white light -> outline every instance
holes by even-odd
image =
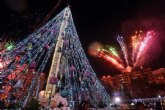
[[[116,103],[122,102],[121,101],[120,97],[115,97],[114,100]]]
[[[160,94],[159,96],[158,94],[158,98],[161,98]]]
[[[1,61],[0,63],[0,69],[4,68],[3,67],[3,65]]]
[[[132,101],[131,105],[134,106],[134,103]]]

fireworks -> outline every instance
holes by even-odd
[[[10,41],[6,43],[5,46],[8,51],[12,50],[14,47],[14,43],[13,43]]]
[[[103,47],[102,44],[101,44],[98,42],[94,42],[88,47],[88,51],[90,55],[94,56],[98,56],[99,52],[102,51]]]
[[[127,66],[129,66],[128,58],[128,54],[126,45],[124,41],[123,37],[119,36],[118,35],[117,40],[120,45],[123,52],[124,56]]]
[[[116,65],[117,68],[121,69],[125,69],[122,64],[118,63],[119,62],[115,59],[107,55],[105,56],[106,60],[112,61],[111,62],[115,65]]]
[[[155,32],[153,31],[148,31],[146,34],[146,35],[143,39],[139,44],[139,49],[137,54],[136,61],[134,65],[135,66],[136,66],[140,57],[145,54],[146,51],[150,45],[150,44],[152,40],[155,35]]]
[[[132,42],[131,46],[132,44],[132,62],[135,62],[136,58],[135,60],[136,53],[137,54],[140,43],[140,42],[142,39],[143,34],[142,31],[137,32],[139,31],[135,31],[135,36],[134,34],[131,38]]]
[[[96,54],[95,55],[106,60],[110,62],[118,69],[123,72],[123,71],[127,72],[131,72],[132,68],[139,66],[140,66],[140,61],[141,57],[145,57],[145,53],[149,48],[152,41],[155,36],[155,32],[153,31],[148,31],[145,33],[144,34],[141,30],[139,31],[135,31],[135,34],[131,36],[131,41],[130,45],[127,47],[126,43],[125,42],[123,37],[121,36],[117,36],[117,40],[121,48],[122,52],[124,56],[124,61],[123,61],[114,47],[107,45],[109,46],[101,46],[101,48],[97,48],[94,44],[93,47],[94,45],[96,51],[95,52]],[[128,47],[132,48],[130,50]],[[129,54],[130,53],[132,54]]]
[[[117,52],[114,47],[108,46],[106,46],[110,52],[112,54],[117,57],[119,57],[118,53]]]
[[[123,65],[119,63],[119,62],[116,58],[111,55],[107,54],[106,51],[102,50],[99,54],[98,57],[99,55],[99,57],[111,62],[113,65],[116,65],[114,66],[120,70],[124,70],[125,69]]]

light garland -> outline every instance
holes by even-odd
[[[16,44],[12,50],[2,53],[2,61],[8,60],[11,62],[5,66],[2,70],[2,74],[6,76],[13,75],[15,76],[11,79],[5,84],[6,88],[10,88],[4,94],[9,98],[13,93],[13,92],[21,94],[17,96],[15,101],[22,107],[26,107],[29,101],[32,97],[37,97],[41,83],[40,78],[41,77],[40,73],[42,73],[45,68],[48,61],[51,55],[54,50],[54,54],[51,67],[49,74],[45,93],[48,94],[51,92],[50,97],[55,93],[55,88],[59,89],[61,93],[61,96],[66,97],[68,101],[71,108],[73,108],[79,104],[84,100],[89,100],[89,103],[95,107],[98,107],[99,102],[97,101],[102,101],[108,106],[110,102],[110,98],[109,96],[100,82],[92,68],[88,60],[82,47],[75,28],[70,9],[67,7],[53,19],[45,25],[33,33],[23,40]],[[23,91],[20,92],[19,88],[12,89],[13,85],[14,86],[20,79],[26,87],[23,86]],[[49,83],[51,77],[59,78],[55,84]],[[21,84],[17,84],[18,88]]]

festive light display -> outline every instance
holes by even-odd
[[[128,56],[128,52],[127,47],[122,36],[118,36],[117,39],[117,40],[119,43],[123,52],[124,56],[127,66],[129,66]]]
[[[73,108],[79,104],[80,104],[82,100],[89,100],[91,105],[98,107],[98,99],[103,101],[108,105],[110,101],[109,97],[105,90],[101,85],[98,78],[97,77],[90,65],[85,55],[84,50],[83,50],[77,34],[71,14],[70,9],[66,8],[64,13],[64,19],[66,19],[62,22],[60,31],[55,49],[52,63],[51,68],[49,74],[49,78],[48,80],[53,76],[57,78],[58,77],[60,84],[59,88],[57,84],[55,85],[49,83],[49,81],[47,82],[46,90],[46,94],[49,94],[49,96],[53,96],[55,92],[55,88],[61,90],[61,94],[64,98],[68,95],[67,99],[70,106]]]
[[[112,54],[117,57],[119,57],[118,53],[117,52],[114,47],[108,46],[106,46],[111,53]]]
[[[100,51],[102,51],[103,47],[103,45],[98,42],[94,42],[88,47],[88,51],[90,55],[97,57]]]
[[[1,84],[5,87],[0,88],[0,95],[1,99],[4,99],[10,103],[17,103],[21,107],[25,107],[29,101],[33,97],[37,97],[40,89],[43,84],[43,72],[49,59],[54,50],[54,53],[52,63],[47,82],[45,93],[45,98],[51,98],[55,93],[57,89],[61,91],[61,96],[67,99],[70,107],[73,108],[79,104],[80,104],[82,100],[88,100],[91,105],[98,108],[98,101],[103,101],[107,106],[110,102],[110,99],[104,88],[99,81],[99,80],[94,72],[87,59],[83,50],[77,34],[69,7],[67,7],[60,13],[54,18],[45,25],[36,31],[20,42],[13,46],[9,45],[10,49],[6,49],[6,51],[2,52],[1,56],[2,62],[8,62],[2,67],[0,76],[3,76],[2,81],[5,83]],[[14,95],[14,100],[9,99]]]
[[[143,57],[145,56],[145,52],[149,49],[151,43],[155,36],[155,32],[153,31],[148,31],[145,33],[140,30],[139,32],[137,31],[135,31],[135,34],[131,36],[131,43],[129,47],[131,47],[131,49],[128,49],[128,48],[125,42],[124,43],[124,38],[120,36],[117,36],[117,41],[118,41],[124,56],[125,61],[122,61],[121,57],[119,55],[115,49],[116,48],[114,48],[110,46],[103,46],[100,48],[96,48],[99,47],[95,45],[89,46],[90,51],[89,52],[90,55],[95,56],[90,52],[96,53],[98,53],[94,55],[98,57],[99,57],[111,62],[114,66],[122,72],[131,72],[132,68],[132,67],[136,67],[141,65],[139,60]],[[131,53],[132,51],[132,54],[129,54],[129,52]],[[126,64],[123,63],[125,62]]]
[[[145,54],[145,52],[148,48],[149,47],[152,40],[155,35],[155,32],[153,31],[149,31],[145,34],[147,35],[143,38],[143,42],[142,40],[139,45],[139,49],[137,54],[136,61],[134,65],[135,66],[136,66],[140,57]]]
[[[6,43],[5,46],[8,51],[12,50],[14,48],[14,44],[10,41]]]
[[[0,52],[4,49],[5,45],[6,42],[8,37],[4,35],[0,37]]]
[[[136,61],[136,57],[140,43],[142,39],[143,33],[142,31],[137,32],[139,31],[135,31],[135,33],[131,38],[132,42],[131,40],[132,46],[132,62],[135,62]]]
[[[116,68],[122,71],[126,68],[119,62],[120,61],[116,59],[118,58],[116,58],[110,54],[106,53],[105,49],[104,51],[103,49],[99,54],[100,59],[101,58],[103,58],[108,61],[109,61],[114,65],[115,65]]]

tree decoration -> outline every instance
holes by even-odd
[[[32,62],[30,66],[30,69],[35,69],[36,67],[36,62]]]
[[[17,83],[12,87],[17,88],[23,88],[23,80],[21,79],[17,81]]]
[[[32,49],[32,43],[28,43],[27,49],[30,50]]]
[[[86,77],[90,77],[90,72],[87,70],[86,70],[83,75]]]
[[[47,43],[44,47],[44,49],[48,50],[49,49],[49,45]]]
[[[26,107],[25,110],[40,110],[41,105],[40,105],[38,100],[34,98],[32,98]]]
[[[62,90],[61,91],[60,93],[62,97],[67,98],[67,99],[72,110],[79,103],[83,100],[86,100],[88,95],[88,99],[93,106],[98,107],[98,103],[97,102],[99,98],[99,97],[103,97],[101,101],[103,101],[108,105],[110,101],[109,95],[106,92],[104,88],[100,83],[88,61],[85,54],[83,50],[79,39],[75,28],[71,13],[69,8],[68,7],[61,12],[62,16],[61,17],[61,23],[57,39],[52,62],[51,68],[49,72],[48,81],[46,87],[45,95],[46,94],[50,94],[49,102],[53,94],[55,94],[55,90],[57,86],[54,86],[54,84],[50,84],[51,78],[53,76],[62,76],[62,78],[59,78],[62,86],[57,88]],[[72,103],[74,102],[79,102],[76,104]],[[96,80],[91,80],[94,79]],[[51,94],[50,93],[51,90]]]
[[[14,43],[13,43],[10,41],[5,44],[5,48],[9,51],[11,51],[14,47]]]
[[[68,97],[69,93],[69,91],[67,90],[62,90],[60,93],[61,97],[65,98]]]
[[[58,82],[58,78],[56,77],[51,77],[49,81],[50,84],[57,84]]]
[[[75,71],[77,69],[73,66],[71,66],[70,69],[70,71]]]
[[[16,102],[24,108],[29,106],[29,102],[34,96],[36,97],[44,84],[44,80],[43,79],[44,75],[39,75],[45,70],[47,62],[51,57],[53,53],[53,57],[51,67],[48,76],[45,93],[45,99],[49,95],[48,101],[51,101],[51,97],[55,94],[56,86],[58,86],[61,96],[66,98],[72,110],[77,105],[72,102],[77,102],[78,105],[82,100],[86,100],[88,98],[85,96],[89,96],[89,100],[92,105],[96,107],[98,106],[97,101],[99,97],[102,97],[102,101],[104,101],[107,106],[110,102],[109,96],[100,82],[93,70],[84,52],[77,34],[69,7],[67,7],[55,17],[46,24],[39,29],[34,32],[26,38],[19,42],[17,42],[13,49],[9,50],[11,51],[5,50],[2,54],[2,62],[7,60],[9,63],[8,65],[1,69],[1,74],[5,76],[7,79],[3,85],[5,86],[4,91],[6,91],[1,93],[7,100],[11,101],[10,96],[15,93],[16,98],[15,102]],[[84,75],[86,76],[86,81],[83,80],[84,76],[80,73],[85,71]],[[95,83],[92,82],[92,78],[95,79]],[[22,88],[21,90],[17,88]],[[67,43],[64,42],[67,41]],[[37,110],[37,108],[34,109]]]

